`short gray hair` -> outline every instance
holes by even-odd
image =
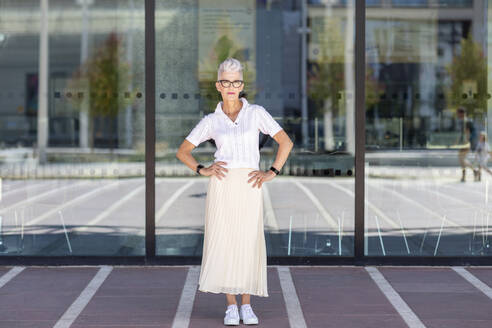
[[[219,66],[218,70],[217,79],[218,80],[220,79],[220,75],[224,72],[240,72],[241,79],[243,79],[243,66],[240,62],[240,61],[234,58],[228,58],[222,62]]]

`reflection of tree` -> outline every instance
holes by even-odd
[[[131,80],[129,63],[125,60],[122,51],[123,49],[120,38],[113,31],[101,45],[73,75],[69,85],[70,89],[81,91],[84,93],[84,97],[78,97],[77,95],[71,98],[72,102],[77,110],[88,112],[89,122],[89,144],[92,149],[94,146],[94,135],[105,135],[103,130],[107,129],[110,135],[114,135],[116,132],[115,120],[120,110],[124,110],[126,106],[132,104],[135,98],[135,93],[128,90]],[[108,117],[109,126],[98,124],[95,128],[94,119],[97,118],[103,120]],[[112,138],[109,146],[113,149],[116,145]],[[85,96],[89,99],[89,103],[85,106],[87,99],[83,100]]]
[[[453,58],[452,63],[446,67],[451,79],[451,84],[446,95],[449,105],[455,107],[464,106],[467,110],[467,115],[472,116],[479,113],[483,113],[486,109],[487,93],[487,65],[480,43],[474,42],[471,34],[466,38],[461,40],[461,53]]]
[[[331,150],[335,147],[333,131],[333,119],[340,116],[346,116],[346,104],[344,100],[346,91],[345,70],[346,58],[344,50],[345,48],[345,40],[340,30],[341,23],[340,19],[330,17],[317,24],[313,24],[312,28],[315,41],[319,47],[319,57],[311,64],[312,68],[308,77],[308,96],[317,103],[315,117],[324,117],[324,128],[325,150]],[[366,67],[366,107],[372,106],[379,101],[380,88],[374,78],[370,67]]]
[[[248,98],[254,98],[255,93],[255,88],[254,84],[256,77],[255,71],[248,69],[249,53],[249,48],[241,48],[233,42],[230,36],[226,35],[222,35],[212,47],[210,52],[207,58],[202,59],[203,65],[207,78],[201,78],[199,81],[199,86],[205,101],[204,101],[207,111],[213,111],[217,103],[220,99],[220,95],[216,89],[215,84],[217,77],[217,71],[220,64],[226,59],[230,57],[234,58],[240,61],[244,65],[243,74],[243,78],[245,85],[243,92],[247,94]]]

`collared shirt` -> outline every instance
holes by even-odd
[[[227,163],[221,166],[228,168],[252,168],[258,170],[260,157],[259,150],[259,132],[273,136],[282,129],[282,128],[268,112],[264,107],[254,104],[249,104],[245,98],[240,98],[243,104],[235,121],[233,121],[223,112],[222,107],[223,101],[219,102],[214,113],[206,114],[193,129],[186,138],[190,142],[196,146],[205,141],[214,138],[217,149],[214,155],[215,159],[214,162],[223,161]]]

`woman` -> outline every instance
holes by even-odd
[[[214,112],[204,116],[184,140],[176,155],[184,164],[201,175],[209,176],[206,201],[203,251],[198,289],[203,292],[226,293],[227,308],[224,320],[224,325],[239,325],[240,319],[245,324],[258,324],[258,319],[252,309],[250,302],[250,294],[265,297],[269,296],[267,290],[266,251],[263,224],[262,184],[273,179],[284,165],[293,146],[292,142],[282,128],[262,106],[251,104],[243,97],[238,96],[244,88],[243,75],[243,67],[239,61],[233,58],[227,58],[218,68],[218,81],[214,84],[222,97]],[[279,145],[278,153],[270,169],[266,171],[259,170],[259,131],[272,136]],[[191,154],[192,149],[208,139],[214,139],[217,147],[214,163],[207,167],[197,162]],[[235,294],[242,294],[242,306],[239,314]]]

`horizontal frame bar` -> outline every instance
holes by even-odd
[[[470,265],[485,266],[492,266],[492,256],[474,257],[460,257],[446,256],[442,257],[402,256],[368,256],[358,259],[349,256],[331,257],[312,257],[276,256],[267,258],[267,265],[287,265],[291,266],[302,265],[323,265],[327,266],[344,265],[360,266],[377,265],[385,265],[408,266],[414,265],[423,266],[466,266]],[[102,256],[9,256],[0,256],[0,265],[4,266],[19,265],[57,266],[64,265],[70,266],[83,265],[196,265],[201,265],[201,256],[156,256],[152,258],[148,258],[144,256],[128,256],[124,257]]]

